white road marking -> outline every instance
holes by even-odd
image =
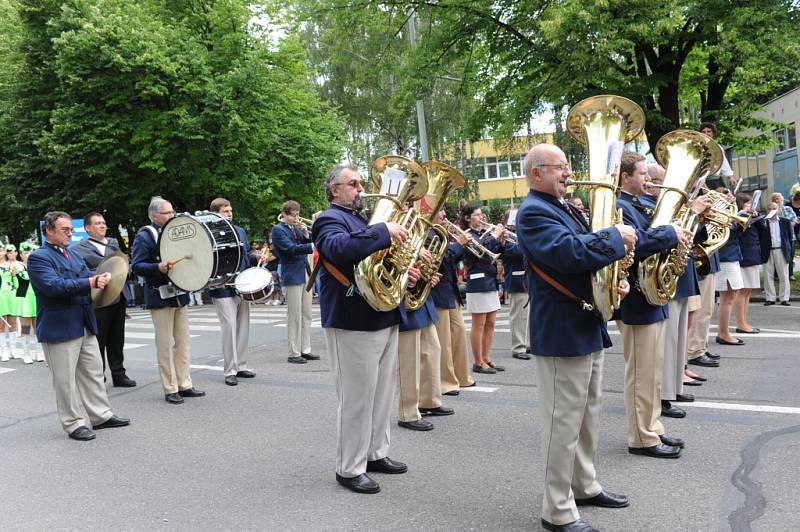
[[[138,332],[134,332],[128,331],[125,336],[126,340],[127,338],[150,339],[155,339],[155,333]]]
[[[473,387],[461,388],[459,389],[462,391],[478,392],[485,393],[492,393],[498,390],[499,388],[492,387],[472,386]]]
[[[135,349],[137,348],[146,346],[152,344],[146,344],[130,343],[126,341],[126,342],[124,346],[124,350],[128,350]]]
[[[218,371],[222,371],[225,369],[224,368],[220,366],[200,365],[190,365],[191,370],[192,369],[202,369]]]
[[[694,407],[712,409],[759,412],[791,414],[800,414],[800,408],[794,407],[787,407],[767,405],[757,405],[730,403],[708,402],[696,402],[689,403],[681,403],[680,407]]]
[[[5,373],[16,371],[16,369],[10,368],[0,368],[0,374]]]

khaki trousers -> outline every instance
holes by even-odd
[[[247,354],[249,343],[249,318],[250,304],[237,295],[232,297],[214,298],[213,302],[215,310],[221,325],[222,339],[222,346],[224,357],[224,376],[236,375],[238,371],[247,370]]]
[[[510,302],[509,321],[511,336],[512,354],[520,354],[529,351],[529,307],[526,306],[529,297],[527,293],[510,293]]]
[[[324,328],[327,351],[329,355],[336,388],[338,406],[337,413],[337,446],[336,473],[343,477],[352,478],[366,472],[366,462],[387,457],[390,443],[390,419],[392,403],[394,396],[399,326],[394,326],[377,331],[354,331],[331,328]]]
[[[187,313],[187,307],[167,307],[150,311],[154,327],[158,365],[162,382],[162,386],[165,394],[170,394],[189,389],[193,387],[190,374],[190,353],[191,347]]]
[[[764,269],[765,291],[765,299],[768,301],[789,301],[790,297],[790,287],[788,269],[788,265],[784,257],[781,249],[772,249],[769,257]],[[779,292],[776,293],[774,277],[776,271],[779,279]]]
[[[687,359],[691,360],[702,356],[708,350],[708,335],[709,327],[714,308],[715,296],[715,274],[709,274],[699,281],[700,294],[702,307],[693,314],[692,324],[688,331],[687,346]]]
[[[440,318],[435,325],[441,349],[441,361],[440,365],[441,381],[441,389],[443,393],[470,386],[475,382],[470,373],[470,367],[466,333],[460,306],[453,309],[436,308],[437,312]]]
[[[415,421],[422,418],[418,407],[429,408],[435,408],[440,407],[442,403],[440,369],[440,345],[434,324],[430,324],[427,328],[399,333],[398,364],[398,393],[399,421]]]
[[[81,426],[86,426],[76,392],[76,385],[92,427],[104,422],[113,415],[110,406],[103,378],[103,364],[96,336],[86,330],[84,336],[68,341],[42,344],[45,359],[50,369],[56,400],[58,414],[63,430],[69,434]]]
[[[666,323],[665,347],[662,374],[661,399],[672,401],[676,399],[676,394],[683,393],[683,383],[684,367],[686,363],[686,355],[688,328],[688,297],[679,299],[674,299],[669,302],[669,317]]]
[[[564,524],[580,519],[574,498],[589,498],[600,494],[602,487],[597,480],[594,462],[598,443],[602,388],[603,350],[583,356],[567,357],[536,356],[540,422],[544,472],[544,492],[541,518],[555,524]]]
[[[297,357],[303,354],[311,354],[311,336],[310,329],[312,317],[312,293],[305,290],[304,285],[290,285],[286,287],[287,319],[288,349],[289,356]]]
[[[624,395],[628,425],[628,446],[635,448],[650,447],[661,443],[659,436],[664,434],[664,428],[660,420],[661,408],[660,404],[662,371],[665,343],[666,319],[657,323],[646,325],[627,325],[617,320],[617,325],[623,336],[625,368],[624,383]]]

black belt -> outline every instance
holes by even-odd
[[[778,247],[772,247],[771,250],[782,249],[780,246]]]

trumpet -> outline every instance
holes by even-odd
[[[464,247],[477,258],[481,258],[485,256],[489,257],[493,262],[498,260],[500,255],[492,252],[483,246],[477,241],[470,236],[467,232],[451,222],[445,219],[444,219],[439,223],[446,229],[447,233],[457,240],[462,237],[468,239],[468,243]]]
[[[298,216],[296,217],[297,221],[292,224],[289,223],[284,220],[284,214],[280,213],[277,218],[277,222],[283,222],[294,227],[296,227],[302,230],[310,230],[313,224],[313,220],[312,220]]]
[[[487,222],[481,222],[481,228],[486,229],[486,233],[482,234],[481,240],[490,235],[497,239],[503,234],[503,230],[505,230],[506,242],[513,244],[517,244],[517,235],[501,224],[494,225]]]

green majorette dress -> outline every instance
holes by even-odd
[[[23,318],[35,318],[37,310],[36,299],[32,284],[31,285],[26,267],[17,276],[18,287],[16,293],[16,311],[12,315]]]
[[[0,267],[0,316],[8,316],[14,314],[16,307],[16,278],[11,272],[10,267]]]

